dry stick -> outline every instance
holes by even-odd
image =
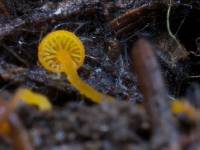
[[[167,12],[167,22],[166,20],[167,24],[167,30],[172,39],[176,42],[180,49],[182,49],[182,47],[180,43],[180,42],[172,32],[171,30],[170,23],[170,15],[172,7],[172,0],[169,0],[169,4]]]
[[[150,44],[146,39],[142,38],[135,43],[135,44],[132,49],[132,57],[134,64],[134,70],[138,77],[139,84],[144,97],[146,110],[150,116],[154,136],[153,141],[156,146],[163,146],[163,141],[168,143],[168,150],[180,150],[179,146],[178,135],[169,106],[168,100],[167,97],[167,91],[164,84],[160,69],[152,48]]]
[[[34,150],[34,148],[33,148],[31,143],[30,142],[29,136],[27,132],[24,128],[20,120],[16,114],[14,113],[12,113],[10,114],[8,119],[11,127],[11,133],[12,131],[11,135],[14,149],[17,150]]]
[[[156,10],[158,10],[162,8],[162,5],[160,4],[154,3],[156,4],[149,5],[145,5],[138,8],[134,8],[128,11],[124,14],[123,14],[117,18],[110,22],[110,24],[113,30],[117,30],[121,29],[125,27],[132,22],[133,22],[139,18],[140,20],[140,17],[143,17],[143,19],[148,16],[149,14],[150,13]],[[146,14],[147,16],[143,16]]]
[[[143,30],[147,27],[148,27],[150,23],[156,20],[160,17],[158,12],[162,11],[163,8],[164,10],[166,6],[162,3],[154,3],[150,5],[145,5],[138,8],[134,8],[128,11],[110,22],[111,29],[114,31],[116,36],[122,38],[127,38],[127,34],[128,35],[131,33],[139,32],[139,31]]]
[[[33,13],[13,20],[6,24],[0,24],[0,39],[1,39],[6,36],[17,30],[18,28],[22,27],[27,24],[35,24],[40,22],[44,22],[51,19],[58,18],[65,18],[75,14],[87,12],[91,11],[96,10],[99,8],[100,0],[69,0],[71,1],[66,0],[55,4],[57,3],[52,3],[50,2],[42,6],[41,8],[35,9]]]
[[[137,33],[140,29],[138,28],[138,24],[142,26],[142,27],[146,25],[147,23],[141,18],[137,20],[128,24],[124,27],[120,29],[119,28],[116,32],[115,30],[115,34],[118,39],[118,37],[122,38],[120,37],[124,38],[123,37],[127,38],[127,34],[128,36],[130,33],[134,33],[132,34],[131,35],[131,36],[135,33],[132,31],[135,31]]]
[[[115,19],[110,23],[112,28],[115,30],[117,30],[124,27],[124,26],[128,26],[126,25],[128,24],[137,17],[144,13],[146,11],[147,11],[148,6],[143,6],[141,7],[132,9],[128,11],[124,14]]]
[[[29,136],[27,132],[23,126],[20,120],[15,112],[14,112],[16,108],[13,104],[16,103],[12,101],[8,103],[5,103],[1,102],[0,105],[1,109],[3,110],[0,115],[0,123],[7,122],[9,123],[10,131],[8,134],[9,137],[11,138],[14,150],[31,150],[35,149],[33,148],[29,138]]]

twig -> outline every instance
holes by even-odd
[[[165,4],[161,3],[152,2],[147,5],[144,5],[140,7],[131,9],[125,13],[115,19],[110,22],[111,29],[114,31],[115,35],[118,39],[127,39],[127,36],[132,37],[130,36],[134,36],[137,33],[143,29],[144,29],[154,22],[159,22],[159,21],[162,16],[163,15],[160,15],[166,7]]]
[[[155,144],[158,149],[162,149],[164,145],[165,144],[167,144],[168,150],[180,150],[179,146],[178,135],[169,106],[168,100],[167,97],[167,92],[161,74],[160,68],[153,52],[152,46],[150,44],[146,39],[142,38],[135,43],[135,44],[132,49],[132,57],[134,64],[134,70],[138,77],[140,87],[142,92],[144,96],[144,101],[146,109],[149,115],[150,115],[154,138],[153,139],[153,144],[154,146]]]
[[[125,27],[131,23],[135,22],[138,19],[142,20],[146,19],[147,21],[148,17],[150,17],[153,15],[148,14],[154,12],[154,10],[158,10],[162,9],[162,4],[159,3],[159,6],[156,2],[155,4],[147,5],[142,6],[138,8],[134,8],[128,11],[115,19],[110,22],[110,24],[113,30],[117,30],[121,29]],[[147,15],[144,15],[145,14]]]
[[[170,36],[172,37],[179,47],[180,49],[182,47],[179,41],[173,33],[172,33],[170,25],[170,16],[172,5],[172,0],[169,0],[169,4],[167,12],[167,30]]]
[[[16,150],[33,150],[32,144],[31,143],[27,132],[24,128],[20,120],[15,112],[16,108],[15,102],[11,100],[10,102],[6,102],[0,101],[0,105],[2,112],[1,110],[0,117],[0,123],[8,123],[8,127],[9,129],[8,133],[4,133],[12,140],[13,148]]]
[[[35,148],[33,148],[31,143],[30,142],[29,136],[27,132],[24,128],[20,120],[16,114],[15,113],[11,113],[8,118],[8,120],[10,124],[12,132],[11,135],[13,143],[13,146],[15,150],[32,150]]]

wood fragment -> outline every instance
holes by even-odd
[[[13,143],[13,146],[15,150],[34,150],[30,141],[29,136],[27,132],[24,128],[19,118],[15,113],[11,113],[8,118],[11,128],[12,131],[11,136],[13,140],[12,139]]]
[[[33,148],[31,143],[27,132],[23,126],[20,120],[15,112],[16,108],[17,107],[12,104],[15,103],[11,100],[10,102],[6,102],[6,103],[1,100],[0,103],[0,107],[1,111],[0,116],[0,123],[8,123],[8,133],[4,133],[7,134],[4,136],[8,136],[11,139],[13,146],[14,149],[17,150],[33,150]],[[4,132],[3,130],[2,132]],[[7,132],[6,130],[5,132]]]
[[[161,73],[160,68],[154,54],[153,49],[149,42],[145,39],[141,37],[134,45],[132,49],[132,59],[134,63],[134,70],[138,77],[139,84],[142,92],[144,96],[144,101],[146,109],[150,117],[153,130],[153,144],[151,144],[157,147],[157,148],[162,146],[166,144],[162,143],[163,141],[167,142],[167,146],[169,150],[180,150],[179,145],[177,129],[174,122],[170,109],[169,104],[169,102],[167,98],[167,91],[165,87]],[[164,140],[160,139],[164,138]]]
[[[125,27],[131,23],[132,23],[138,20],[138,19],[142,21],[143,20],[147,21],[147,20],[151,19],[153,15],[152,12],[157,12],[157,10],[161,10],[162,9],[162,5],[160,4],[155,3],[155,4],[141,6],[141,7],[131,9],[125,13],[115,19],[110,22],[110,24],[113,30],[117,30],[121,29]]]

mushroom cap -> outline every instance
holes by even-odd
[[[64,54],[68,54],[73,62],[72,63],[76,70],[84,63],[85,54],[85,50],[84,46],[79,38],[73,33],[68,31],[62,30],[58,30],[50,33],[45,36],[40,43],[38,49],[38,55],[39,61],[46,69],[50,71],[59,73],[64,71],[64,67],[63,63],[67,61],[67,60],[61,60],[66,57],[64,56],[61,57],[63,58],[57,58]],[[66,58],[67,59],[67,55]]]

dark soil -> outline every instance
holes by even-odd
[[[162,74],[166,82],[166,86],[169,90],[169,100],[178,97],[185,97],[193,104],[198,107],[199,106],[200,94],[198,87],[200,79],[199,75],[200,59],[200,2],[196,0],[187,1],[187,0],[176,1],[172,9],[171,20],[172,29],[173,33],[177,32],[177,36],[185,50],[189,55],[185,58],[175,55],[171,55],[170,49],[176,51],[179,47],[171,39],[166,28],[166,16],[167,6],[165,0],[160,3],[161,10],[153,11],[148,18],[138,22],[132,30],[127,34],[118,36],[110,27],[109,22],[124,13],[130,9],[139,7],[147,4],[151,6],[155,2],[152,0],[123,0],[109,1],[103,0],[96,5],[94,0],[91,6],[87,5],[90,1],[81,7],[79,5],[81,0],[77,0],[72,9],[67,12],[71,15],[63,15],[53,16],[47,14],[55,14],[54,9],[58,4],[65,0],[35,0],[34,2],[27,0],[3,0],[0,4],[0,78],[1,98],[6,98],[13,94],[15,90],[21,87],[25,87],[46,95],[50,99],[54,106],[53,110],[48,112],[39,112],[38,109],[26,106],[17,109],[16,112],[19,116],[29,135],[34,148],[40,150],[115,150],[146,150],[153,149],[151,141],[152,135],[151,122],[149,117],[142,106],[143,102],[143,96],[138,87],[137,79],[132,66],[133,61],[131,58],[130,51],[133,44],[140,35],[144,36],[148,38],[156,48],[156,54],[162,69]],[[65,29],[76,33],[83,42],[86,50],[86,59],[84,64],[79,71],[81,78],[93,87],[104,93],[114,96],[118,99],[116,103],[112,104],[104,104],[98,105],[90,103],[87,99],[81,95],[69,84],[64,75],[60,74],[55,74],[48,72],[38,63],[37,50],[38,45],[43,36],[52,31],[52,30]],[[188,150],[193,150],[200,145],[194,140],[189,140],[196,130],[195,125],[183,117],[184,118],[176,118],[176,124],[181,132],[181,139]],[[0,149],[12,149],[10,140],[6,138],[1,138],[0,143]],[[48,7],[48,12],[43,11],[44,6]],[[81,10],[74,11],[79,6]],[[148,14],[139,14],[142,16],[148,16]]]

